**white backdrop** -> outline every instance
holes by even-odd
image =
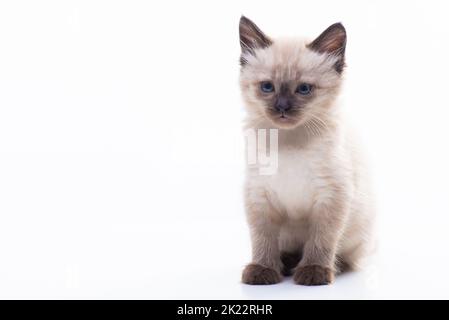
[[[0,1],[0,298],[322,298],[448,298],[449,238],[449,164],[448,138],[449,98],[447,92],[449,65],[449,37],[448,4],[444,1],[201,1]],[[242,205],[243,157],[241,126],[243,111],[238,85],[239,65],[238,19],[242,13],[252,19],[269,35],[301,35],[313,38],[333,22],[342,21],[348,32],[346,88],[344,95],[349,116],[360,132],[371,163],[380,218],[379,254],[364,271],[341,276],[332,287],[307,288],[294,285],[291,280],[271,287],[250,287],[239,283],[241,269],[250,259],[250,247]]]

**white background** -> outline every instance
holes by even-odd
[[[301,299],[324,298],[448,298],[449,238],[448,110],[449,34],[448,5],[443,1],[255,1],[0,1],[0,298],[272,298]],[[312,288],[293,285],[291,278],[276,286],[253,287],[240,284],[240,272],[250,257],[250,245],[242,204],[242,187],[244,162],[241,124],[244,114],[238,86],[239,59],[238,21],[241,14],[249,16],[269,35],[299,35],[313,38],[333,22],[342,21],[348,32],[346,88],[344,98],[352,122],[357,125],[369,157],[374,178],[380,222],[378,255],[364,271],[338,277],[334,286]]]

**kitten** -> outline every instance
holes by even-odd
[[[372,210],[369,199],[369,191],[354,147],[339,112],[338,100],[345,64],[346,31],[341,23],[333,24],[312,42],[284,39],[270,39],[251,21],[242,15],[240,22],[241,64],[240,84],[247,111],[247,128],[260,129],[278,128],[278,169],[273,175],[261,175],[256,166],[248,166],[245,187],[246,210],[252,241],[252,262],[243,270],[242,281],[248,284],[272,284],[280,282],[283,275],[293,274],[294,282],[303,285],[318,285],[331,284],[337,272],[356,268],[367,251],[371,242]]]

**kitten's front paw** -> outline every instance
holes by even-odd
[[[246,284],[257,285],[266,285],[279,283],[283,279],[279,272],[270,268],[268,268],[258,264],[249,264],[244,268],[242,276],[242,282]]]
[[[317,285],[327,285],[333,282],[334,277],[334,273],[330,268],[326,268],[318,265],[310,265],[306,266],[302,266],[297,268],[294,274],[294,279],[295,283],[302,285],[312,286]]]

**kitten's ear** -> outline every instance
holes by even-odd
[[[336,71],[340,73],[343,71],[344,65],[344,59],[346,43],[346,31],[344,27],[341,23],[335,23],[329,27],[311,43],[307,46],[313,50],[322,53],[326,53],[335,56],[339,58],[335,66]]]
[[[241,65],[247,64],[245,58],[244,60],[243,54],[248,53],[253,54],[255,49],[268,47],[272,44],[272,40],[268,37],[250,20],[244,16],[241,16],[239,25],[240,43],[242,52],[241,61]]]

